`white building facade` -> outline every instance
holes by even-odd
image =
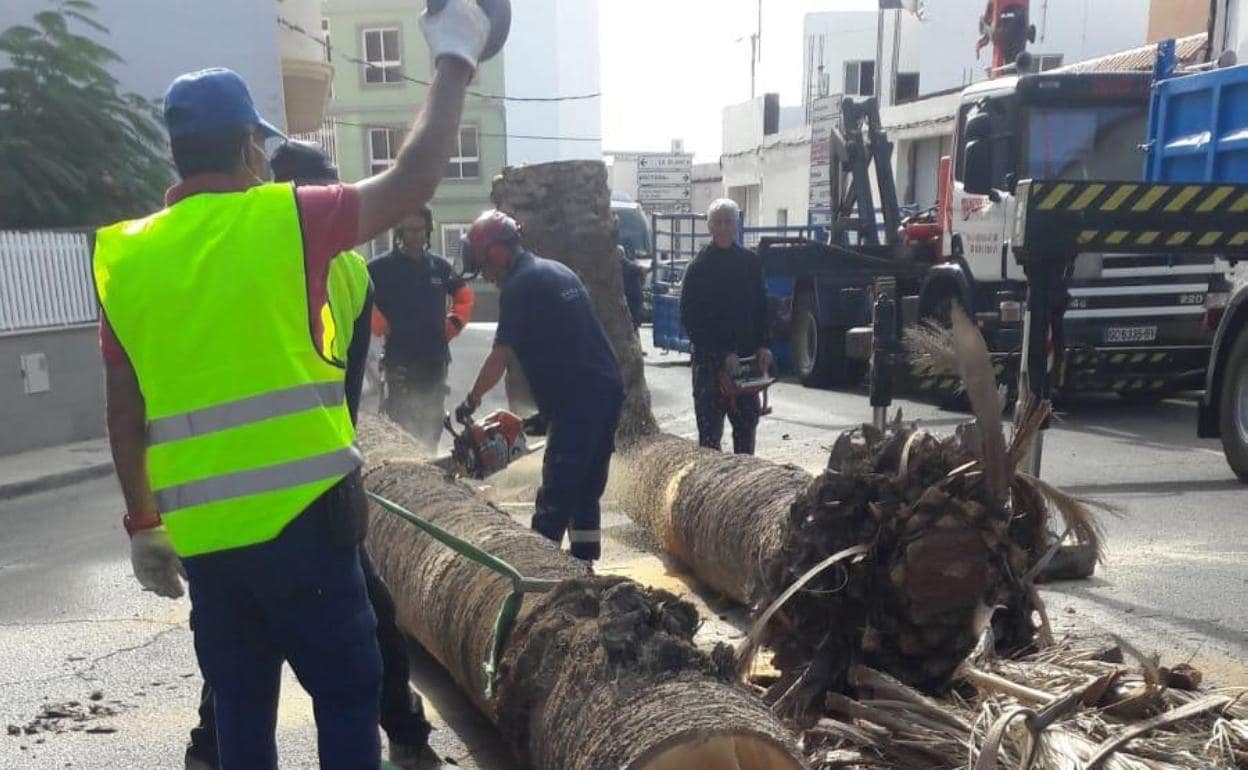
[[[511,94],[518,97],[580,96],[600,92],[599,0],[525,0],[516,7],[506,48],[505,77]],[[509,101],[506,106],[507,158],[510,164],[530,163],[576,159],[601,159],[601,98],[550,102]]]

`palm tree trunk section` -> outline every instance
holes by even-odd
[[[492,197],[496,206],[515,217],[521,226],[524,245],[540,256],[559,261],[574,270],[586,285],[619,363],[627,394],[617,434],[623,444],[658,431],[650,406],[650,395],[645,382],[642,350],[625,301],[622,268],[617,256],[617,228],[611,212],[606,166],[598,161],[562,161],[508,168],[494,180]]]
[[[1016,583],[1031,561],[1012,541],[1010,512],[986,494],[982,477],[955,436],[941,439],[897,425],[884,433],[865,427],[838,440],[829,468],[814,479],[803,471],[752,457],[728,455],[699,448],[686,439],[664,435],[643,440],[624,456],[616,493],[625,512],[704,583],[761,613],[812,568],[846,549],[865,544],[866,551],[821,570],[768,619],[760,640],[774,651],[773,664],[782,675],[767,697],[783,716],[801,718],[820,711],[824,692],[846,690],[849,666],[863,661],[927,691],[940,691],[975,644],[993,606],[1027,609],[999,615],[1022,625],[1004,629],[1018,645],[1032,641],[1031,610]]]
[[[486,669],[497,613],[511,590],[510,581],[455,553],[406,522],[373,506],[366,544],[376,567],[394,594],[400,625],[442,664],[479,709],[496,724],[525,765],[546,770],[670,770],[695,767],[713,770],[795,770],[803,767],[789,734],[761,701],[731,681],[730,654],[724,647],[709,656],[692,645],[697,611],[669,593],[649,590],[627,579],[588,576],[584,566],[432,466],[412,461],[417,449],[400,429],[373,416],[362,417],[358,440],[369,456],[365,477],[368,488],[513,565],[527,577],[564,580],[552,593],[528,595],[506,644],[492,697],[486,697]]]
[[[779,560],[792,503],[812,484],[811,475],[794,467],[780,466],[751,456],[727,454],[704,449],[691,441],[665,433],[644,439],[629,450],[621,462],[618,498],[625,513],[654,536],[660,547],[691,569],[708,586],[744,605],[759,599],[764,566]]]

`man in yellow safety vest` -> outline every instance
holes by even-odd
[[[189,579],[196,653],[215,700],[221,768],[277,768],[275,729],[281,665],[287,660],[312,698],[317,717],[320,766],[326,770],[372,768],[379,765],[380,654],[357,551],[367,514],[348,400],[344,325],[367,324],[368,275],[362,263],[337,256],[393,226],[431,199],[455,141],[465,93],[490,34],[490,21],[475,1],[449,0],[437,14],[421,20],[437,69],[428,98],[392,168],[357,184],[301,187],[269,183],[263,141],[280,133],[260,117],[241,78],[226,69],[203,70],[176,78],[165,96],[164,114],[180,182],[167,193],[166,208],[145,218],[104,227],[97,235],[93,269],[102,312],[101,343],[106,363],[107,416],[114,461],[123,492],[134,573],[143,587],[167,598],[182,595],[181,575]]]

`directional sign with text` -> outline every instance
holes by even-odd
[[[688,185],[691,180],[691,172],[687,170],[665,170],[663,171],[637,171],[637,181],[639,186],[662,185]]]
[[[686,170],[692,168],[692,155],[688,154],[640,154],[637,160],[639,170]]]
[[[672,201],[688,201],[692,198],[690,185],[680,185],[647,186],[638,188],[638,200],[645,201],[667,200]]]

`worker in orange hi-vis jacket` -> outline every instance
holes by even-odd
[[[427,208],[406,218],[395,231],[395,248],[368,265],[375,289],[372,334],[385,338],[381,367],[383,379],[382,410],[432,452],[436,450],[442,431],[450,354],[449,343],[469,323],[475,300],[473,290],[445,259],[429,251],[428,244],[433,227],[432,213]]]

